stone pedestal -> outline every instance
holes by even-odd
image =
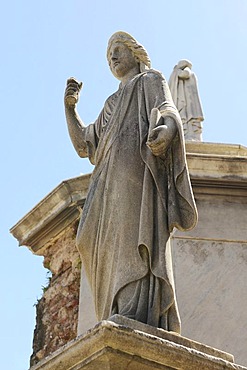
[[[89,370],[152,370],[156,369],[205,370],[225,370],[229,369],[242,370],[247,369],[235,364],[231,355],[180,336],[176,334],[159,329],[116,315],[106,321],[102,321],[93,328],[83,335],[72,341],[60,349],[31,368],[31,370],[78,370],[82,369]]]

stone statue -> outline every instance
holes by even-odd
[[[70,137],[79,156],[86,157],[95,165],[77,233],[77,244],[93,294],[96,313],[98,320],[107,319],[116,313],[164,329],[180,333],[180,322],[175,295],[169,236],[174,227],[184,231],[194,227],[197,219],[197,213],[191,188],[185,156],[184,141],[180,117],[173,103],[167,83],[161,73],[150,68],[150,60],[146,51],[132,36],[124,32],[117,32],[108,40],[107,57],[112,74],[121,81],[118,90],[107,99],[102,110],[94,123],[87,126],[83,124],[76,110],[81,85],[74,78],[68,79],[65,94],[65,109]]]
[[[195,75],[191,70],[192,66],[191,62],[187,60],[181,60],[174,68],[169,80],[169,85],[173,100],[178,110],[182,120],[184,132],[185,140],[188,141],[190,140],[195,141],[202,141],[202,122],[204,119],[201,105],[199,96],[197,83],[197,79]]]

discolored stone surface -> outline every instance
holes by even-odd
[[[34,332],[33,347],[33,352],[30,363],[33,365],[48,355],[52,353],[69,341],[77,336],[77,331],[78,314],[79,300],[80,276],[81,265],[79,256],[74,242],[75,236],[75,232],[74,227],[69,227],[52,245],[45,249],[44,256],[44,263],[45,267],[49,268],[52,273],[48,286],[44,289],[44,293],[42,297],[38,302],[36,306],[36,327]]]

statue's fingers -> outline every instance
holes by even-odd
[[[79,83],[79,82],[73,77],[71,77],[67,79],[67,84],[72,83],[80,84]]]
[[[159,127],[155,127],[154,130],[153,128],[148,137],[148,141],[152,141],[155,145],[156,143],[159,139],[158,139],[160,131],[162,131],[162,127],[161,126],[157,126]]]
[[[158,151],[163,149],[164,147],[164,143],[157,143],[154,147],[154,149]]]
[[[80,82],[75,79],[76,78],[70,77],[72,78],[67,79],[67,86],[73,86],[77,88],[77,90],[79,90],[80,91],[83,85],[83,82]]]
[[[68,85],[66,89],[66,91],[71,91],[69,90],[74,91],[76,91],[74,92],[79,91],[77,87],[77,86],[72,85]]]
[[[155,140],[151,140],[147,141],[147,145],[153,150],[159,150],[161,147],[162,149],[163,143],[160,143],[157,139]]]
[[[81,89],[79,87],[78,84],[71,82],[65,87],[68,89],[72,88],[78,91]]]
[[[155,156],[157,156],[162,155],[165,151],[165,146],[163,145],[161,146],[152,148],[152,151]]]
[[[154,144],[156,139],[157,139],[157,135],[155,134],[150,134],[148,137],[148,138],[147,142],[151,144],[152,146]]]
[[[77,95],[78,95],[78,91],[73,89],[70,89],[66,90],[64,95],[66,96]]]

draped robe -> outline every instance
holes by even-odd
[[[136,76],[122,88],[108,98],[97,120],[85,128],[85,147],[90,161],[95,165],[77,234],[77,244],[93,294],[96,313],[99,320],[106,319],[115,313],[123,313],[119,309],[121,299],[127,300],[126,305],[136,306],[136,310],[147,311],[142,313],[140,321],[169,330],[180,332],[180,324],[175,295],[169,237],[174,226],[184,231],[195,226],[197,215],[189,178],[184,149],[184,142],[180,118],[174,105],[166,81],[160,73],[154,70],[149,70]],[[150,115],[153,108],[158,108],[162,115],[163,124],[166,116],[172,116],[177,126],[177,133],[162,158],[154,156],[146,144],[149,130]],[[125,288],[131,287],[135,287],[129,292]]]
[[[188,67],[184,68],[179,68],[179,66],[175,66],[169,80],[169,86],[173,100],[178,110],[183,123],[187,123],[194,119],[198,120],[199,122],[204,120],[203,113],[198,90],[197,78],[193,71]],[[187,78],[184,77],[182,79],[179,74],[185,71],[189,74]]]

